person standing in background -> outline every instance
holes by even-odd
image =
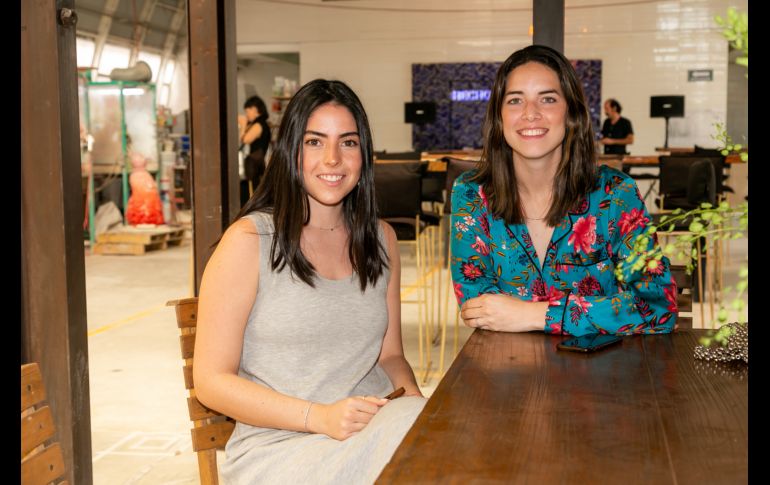
[[[244,167],[246,178],[248,182],[248,199],[255,190],[258,185],[266,166],[265,160],[271,137],[270,127],[267,122],[269,114],[264,101],[258,96],[254,95],[248,98],[244,104],[245,115],[238,115],[240,150],[247,144],[250,148],[248,156],[244,160]]]
[[[604,154],[627,154],[626,146],[632,144],[634,140],[633,130],[631,122],[626,118],[621,116],[622,107],[617,100],[611,98],[604,102],[604,112],[607,117],[603,124],[601,132],[601,138],[597,141],[604,146]]]

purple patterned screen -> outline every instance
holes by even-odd
[[[422,151],[429,150],[459,149],[467,147],[480,148],[482,141],[482,127],[489,95],[499,63],[434,63],[430,64],[412,64],[412,101],[436,102],[436,120],[432,123],[412,126],[412,142],[414,150]],[[601,111],[601,60],[577,60],[571,61],[582,81],[595,131],[598,131]]]

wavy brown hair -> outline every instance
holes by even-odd
[[[378,237],[379,226],[374,188],[373,147],[372,138],[367,116],[359,99],[349,86],[340,81],[317,79],[306,83],[292,98],[288,104],[279,128],[276,145],[265,173],[254,193],[238,214],[235,220],[255,211],[271,212],[275,230],[270,252],[271,268],[275,271],[282,271],[287,265],[291,273],[310,286],[314,286],[316,270],[303,254],[300,247],[300,238],[303,228],[309,222],[310,212],[307,192],[304,187],[303,174],[302,143],[309,118],[316,109],[329,102],[343,106],[349,110],[356,122],[362,156],[362,168],[359,182],[343,201],[343,211],[345,223],[350,235],[348,254],[354,271],[358,277],[362,293],[368,284],[374,286],[387,266],[387,252]]]
[[[501,113],[508,74],[517,67],[530,62],[537,62],[556,72],[568,108],[564,139],[562,143],[562,156],[553,181],[553,200],[545,219],[550,227],[556,226],[570,210],[575,209],[580,202],[592,189],[596,180],[596,162],[594,133],[582,86],[572,65],[561,53],[547,46],[531,45],[513,53],[499,68],[492,88],[483,130],[484,145],[478,171],[472,180],[483,186],[490,212],[508,223],[522,224],[524,220],[513,162],[512,149],[504,138]]]

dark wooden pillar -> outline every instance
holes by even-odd
[[[237,149],[238,150],[236,86],[235,0],[189,0],[188,5],[191,115],[193,236],[195,291],[197,296],[203,271],[212,251],[211,246],[233,219],[240,208]]]
[[[533,43],[551,47],[564,54],[564,0],[533,0]]]
[[[22,329],[21,336],[22,362],[38,362],[41,368],[53,417],[63,452],[69,483],[87,485],[92,483],[92,467],[83,224],[84,211],[81,196],[81,180],[75,30],[74,16],[60,16],[63,9],[74,10],[75,0],[27,0],[21,3],[21,196],[22,209],[21,286]]]

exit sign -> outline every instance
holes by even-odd
[[[688,82],[709,81],[713,81],[713,69],[701,69],[699,70],[688,70]]]

